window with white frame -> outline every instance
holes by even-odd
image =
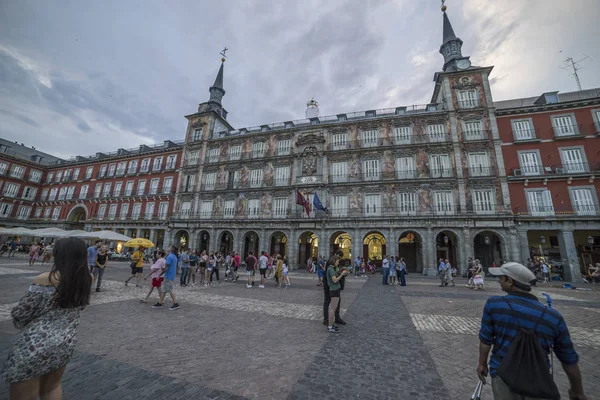
[[[366,181],[373,181],[380,180],[380,164],[379,160],[375,160],[371,159],[372,160],[363,160],[363,179]]]
[[[242,147],[241,145],[235,145],[230,147],[228,152],[229,160],[231,161],[235,160],[239,160],[241,159]]]
[[[427,134],[430,142],[442,142],[446,140],[446,133],[445,126],[442,124],[433,124],[427,126]]]
[[[343,132],[345,133],[339,133],[333,134],[331,138],[332,142],[332,150],[339,150],[346,149],[347,147],[347,133]]]
[[[89,186],[87,185],[82,185],[80,189],[79,195],[79,199],[84,199],[87,197]]]
[[[37,183],[41,182],[42,174],[42,172],[37,170],[31,170],[30,173],[29,177],[29,181]]]
[[[289,155],[291,152],[291,139],[283,139],[278,141],[277,146],[277,155],[281,156],[285,155]]]
[[[132,160],[129,162],[128,171],[127,169],[128,174],[133,174],[137,173],[138,165],[139,161],[137,160]]]
[[[94,190],[94,198],[99,198],[101,196],[102,190],[102,185],[101,183],[97,183]]]
[[[148,172],[150,167],[150,158],[147,158],[142,160],[140,168],[140,172],[143,173]]]
[[[261,204],[261,200],[259,199],[250,199],[248,202],[248,217],[251,218],[259,218],[260,216]]]
[[[250,175],[250,187],[256,188],[257,187],[261,187],[263,179],[263,170],[261,169],[254,169],[256,170],[251,170]]]
[[[348,179],[348,163],[346,162],[333,162],[331,165],[331,172],[332,182],[346,182]]]
[[[275,170],[275,185],[278,186],[285,186],[289,185],[290,177],[290,167],[288,166],[285,166],[281,167],[277,167]]]
[[[37,189],[35,188],[26,186],[23,191],[22,196],[23,199],[30,200],[34,200],[37,192]]]
[[[568,189],[570,192],[572,205],[575,212],[579,215],[594,215],[598,214],[598,208],[594,200],[594,196],[595,190],[592,188],[583,187],[585,188],[572,187]]]
[[[17,196],[20,187],[21,186],[13,183],[6,183],[4,187],[4,196],[13,198]]]
[[[159,182],[160,180],[159,178],[155,178],[150,181],[150,194],[154,194],[153,195],[158,193]]]
[[[163,181],[163,194],[168,194],[170,193],[172,189],[173,179],[172,177],[165,177]]]
[[[42,214],[43,210],[43,208],[41,207],[37,207],[35,211],[34,217],[36,218],[40,218]]]
[[[93,173],[93,166],[88,166],[86,170],[85,179],[90,179]]]
[[[535,139],[535,134],[534,130],[532,126],[532,121],[529,119],[525,119],[523,120],[512,120],[511,122],[513,130],[513,135],[515,140],[526,140]]]
[[[495,211],[495,198],[493,190],[490,189],[486,190],[472,190],[472,202],[475,214],[493,214]]]
[[[79,179],[80,169],[81,168],[76,168],[75,170],[74,168],[73,176],[73,180],[77,180]]]
[[[204,187],[205,190],[214,190],[216,184],[217,174],[216,172],[211,172],[213,173],[209,173],[205,174],[205,178]]]
[[[208,162],[213,163],[215,163],[219,161],[220,152],[220,148],[213,148],[208,150]]]
[[[19,179],[23,178],[25,173],[25,167],[19,165],[13,164],[11,168],[10,175],[11,177]]]
[[[193,192],[194,190],[195,183],[196,179],[196,175],[186,175],[184,181],[184,186],[183,191],[186,192]]]
[[[141,214],[142,204],[140,203],[135,203],[133,206],[131,216],[131,218],[135,220],[139,219]]]
[[[285,218],[287,214],[287,207],[288,199],[284,197],[280,198],[274,198],[273,201],[273,217],[276,218]]]
[[[112,188],[112,183],[105,183],[104,186],[103,193],[103,197],[110,197],[110,193]]]
[[[3,162],[1,163],[0,164],[0,175],[5,175],[7,171],[8,167],[8,164]]]
[[[415,176],[416,168],[415,161],[414,157],[400,157],[396,159],[396,171],[398,179],[413,179]]]
[[[211,217],[212,216],[213,202],[212,200],[206,200],[201,202],[200,213],[200,218],[206,219]]]
[[[114,204],[111,204],[109,208],[108,217],[110,220],[114,220],[116,216],[117,210],[118,205],[113,203]]]
[[[402,126],[398,127],[394,127],[393,130],[394,143],[397,145],[406,144],[410,144],[412,141],[412,127],[410,126]]]
[[[25,220],[28,219],[31,212],[31,207],[21,205],[23,206],[19,206],[17,213],[17,219]]]
[[[12,204],[2,203],[0,203],[0,218],[9,218],[12,210]]]
[[[446,154],[440,154],[438,155],[430,155],[430,171],[431,177],[437,178],[438,177],[452,177],[452,171],[451,167],[450,156]]]
[[[62,207],[54,207],[54,211],[52,213],[52,218],[53,220],[58,221],[58,219],[60,216],[60,211]]]
[[[555,135],[559,137],[566,136],[570,136],[578,134],[577,128],[574,122],[574,118],[570,115],[566,115],[562,116],[552,116],[552,123]]]
[[[491,175],[491,171],[489,154],[486,152],[478,152],[474,153],[468,153],[469,167],[469,172],[470,176],[487,176]]]
[[[125,196],[130,196],[133,194],[134,182],[135,181],[129,181],[126,183],[125,190]]]
[[[463,124],[464,128],[464,132],[465,140],[480,140],[484,138],[482,129],[481,125],[481,121],[465,121]]]
[[[475,108],[479,106],[479,100],[477,90],[472,89],[470,90],[462,90],[458,91],[458,95],[459,107],[463,109],[468,108]]]
[[[121,195],[122,188],[123,184],[122,182],[116,182],[114,187],[113,194],[114,197],[120,197]]]
[[[225,202],[224,200],[223,217],[226,218],[233,218],[235,214],[235,200],[226,200]]]
[[[70,186],[67,190],[66,198],[67,200],[71,200],[73,197],[75,189],[75,186]]]
[[[257,142],[252,145],[252,157],[254,158],[263,157],[265,153],[265,147],[266,147],[264,142]]]
[[[188,161],[188,165],[194,166],[192,165],[197,165],[199,160],[199,150],[189,151]]]
[[[127,203],[125,203],[121,205],[120,214],[119,216],[121,220],[125,220],[128,218],[129,208],[129,204]]]
[[[63,182],[68,182],[70,179],[72,171],[73,170],[69,169],[64,171]]]
[[[146,180],[139,180],[138,182],[137,191],[137,195],[142,195],[145,193],[146,185]]]
[[[52,173],[51,171],[50,174],[49,172],[46,179],[46,183],[51,183],[53,179],[54,175],[53,171]]]
[[[105,165],[101,165],[99,172],[99,177],[102,178],[106,176],[107,167],[106,163]]]
[[[58,194],[58,189],[56,188],[52,188],[49,193],[48,199],[49,201],[53,201],[56,200],[57,192]],[[99,184],[100,188],[101,188],[101,183],[100,186]]]
[[[379,138],[379,133],[377,129],[374,129],[370,130],[365,130],[361,132],[362,146],[360,147],[374,147],[378,146]]]
[[[521,175],[538,175],[542,174],[542,170],[541,165],[540,156],[538,151],[518,151],[520,165]]]
[[[167,158],[166,165],[166,169],[175,169],[176,165],[177,155],[169,155]]]
[[[346,217],[348,213],[348,195],[333,195],[331,200],[332,200],[331,206],[332,206],[331,212],[333,217]]]
[[[201,140],[202,136],[202,128],[196,128],[198,129],[194,129],[192,136],[192,141],[197,141]]]
[[[111,163],[109,166],[107,176],[109,177],[113,177],[115,174],[116,169],[116,165],[115,163]]]
[[[436,212],[439,215],[454,214],[454,199],[452,191],[436,191],[434,197]]]
[[[534,216],[541,216],[554,215],[554,210],[550,191],[546,189],[539,190],[527,190],[527,200],[529,213]]]
[[[158,171],[161,170],[162,166],[163,157],[156,157],[153,162],[153,166],[152,170],[154,171]]]
[[[52,207],[47,207],[44,212],[44,218],[46,219],[50,218],[51,213],[52,211]]]
[[[189,218],[191,214],[191,202],[189,201],[184,201],[186,202],[182,202],[180,208],[180,213],[182,218]]]
[[[150,220],[152,219],[154,215],[155,203],[149,202],[151,203],[146,203],[145,208],[145,218],[146,220]]]
[[[588,166],[584,159],[583,151],[583,147],[577,147],[573,148],[559,148],[561,158],[563,166],[564,172],[569,173],[584,173],[588,171]]]
[[[98,215],[97,215],[99,220],[101,220],[105,218],[105,217],[107,206],[106,204],[101,204],[99,207],[98,211]]]
[[[46,188],[44,189],[43,189],[40,197],[40,201],[45,201],[48,195],[49,190]]]
[[[61,181],[62,179],[63,171],[59,171],[56,173],[55,180],[54,182],[57,183]]]
[[[364,196],[364,216],[375,216],[380,215],[381,203],[381,196],[378,194],[370,194]]]
[[[160,204],[159,202],[158,214],[158,218],[162,220],[163,220],[167,219],[168,215],[168,209],[169,203],[167,202],[161,202]]]
[[[61,187],[59,191],[58,198],[56,199],[60,200],[64,200],[66,198],[67,188],[65,187]]]
[[[117,166],[116,172],[117,176],[121,176],[125,174],[126,166],[127,163],[125,162],[119,162]]]
[[[405,215],[408,214],[412,214],[416,213],[417,202],[416,197],[416,192],[398,192],[397,195],[398,212]]]

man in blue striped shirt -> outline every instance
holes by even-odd
[[[480,343],[479,348],[479,364],[476,371],[483,383],[488,372],[487,360],[491,349],[493,354],[489,360],[489,372],[492,378],[492,387],[495,400],[519,400],[525,397],[513,393],[503,380],[496,375],[496,371],[514,338],[517,334],[519,326],[528,329],[533,329],[537,323],[536,333],[540,343],[548,355],[552,347],[565,372],[569,379],[571,387],[569,393],[571,399],[586,399],[583,390],[582,379],[578,364],[578,356],[571,341],[569,332],[562,315],[554,309],[548,308],[540,321],[540,319],[546,307],[538,301],[537,297],[529,293],[531,289],[530,283],[535,280],[535,275],[522,264],[511,262],[503,265],[499,268],[490,268],[489,273],[499,277],[499,283],[506,296],[494,296],[489,298],[484,307],[481,326],[479,334]],[[518,325],[511,312],[511,306],[518,320]]]

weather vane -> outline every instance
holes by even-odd
[[[220,55],[222,55],[222,62],[224,62],[226,58],[227,58],[226,53],[229,49],[226,47],[221,51]]]

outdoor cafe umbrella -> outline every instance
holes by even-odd
[[[138,247],[151,248],[155,246],[154,243],[147,239],[143,238],[135,238],[130,240],[123,244],[124,247]]]
[[[81,233],[76,235],[76,237],[83,238],[95,238],[103,240],[112,241],[128,241],[132,238],[113,231],[104,230],[102,231],[96,231]]]
[[[4,230],[1,234],[5,235],[24,236],[35,236],[35,230],[28,229],[28,228],[21,227],[17,227],[15,228],[11,228]]]
[[[50,227],[52,228],[46,228],[38,229],[32,232],[36,237],[57,237],[54,235],[60,235],[64,234],[65,230],[58,228]]]

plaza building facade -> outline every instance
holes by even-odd
[[[448,258],[461,272],[465,271],[468,257],[478,256],[487,267],[494,261],[518,258],[520,251],[513,219],[500,139],[489,82],[490,67],[475,67],[461,54],[462,41],[455,34],[445,12],[443,18],[443,40],[440,51],[444,58],[443,70],[435,74],[431,104],[343,114],[326,117],[314,115],[302,120],[235,129],[227,121],[227,113],[222,104],[224,94],[224,64],[220,68],[208,101],[199,105],[197,112],[188,116],[176,210],[169,222],[170,241],[201,250],[247,253],[264,251],[285,255],[293,268],[303,268],[308,257],[319,255],[328,256],[340,248],[349,261],[359,256],[380,262],[384,254],[405,257],[410,271],[431,275],[436,274],[438,258]],[[326,210],[315,209],[315,195]],[[304,198],[311,207],[301,206]]]
[[[598,201],[599,182],[594,179],[600,172],[600,89],[591,89],[582,91],[562,93],[550,92],[533,97],[496,102],[496,113],[508,178],[510,195],[521,251],[521,260],[540,257],[564,268],[567,280],[577,281],[588,272],[587,266],[591,263],[600,262],[600,209]]]
[[[153,146],[142,145],[133,149],[120,149],[112,153],[97,153],[89,157],[77,156],[67,161],[19,144],[0,139],[0,224],[6,227],[21,226],[32,228],[56,227],[69,230],[78,229],[90,231],[99,230],[111,230],[133,237],[145,237],[162,246],[167,228],[166,222],[173,210],[183,145],[169,141]],[[120,244],[114,243],[114,247],[120,250]]]

